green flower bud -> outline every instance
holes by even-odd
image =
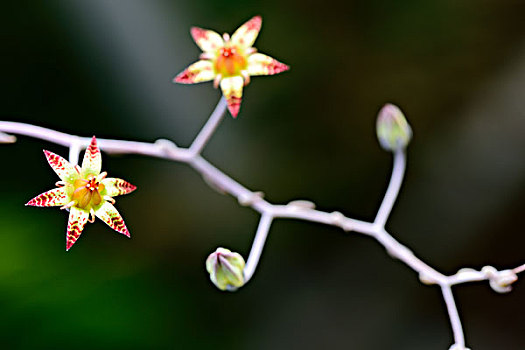
[[[244,276],[243,272],[245,265],[245,261],[241,255],[224,248],[217,248],[217,250],[211,254],[209,256],[206,261],[206,268],[210,275],[211,281],[221,290],[225,290],[234,287],[241,287],[244,283]]]
[[[396,151],[405,148],[410,142],[412,135],[412,131],[402,111],[396,106],[392,104],[386,104],[381,110],[378,115],[376,127],[377,136],[380,143],[383,148],[388,151]]]

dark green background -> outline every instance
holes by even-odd
[[[192,24],[228,33],[255,14],[263,15],[263,28],[255,47],[291,66],[291,71],[274,77],[255,77],[246,91],[238,120],[227,117],[203,153],[211,162],[251,189],[264,191],[271,202],[284,203],[293,199],[311,199],[324,211],[338,210],[357,219],[372,220],[385,190],[391,166],[390,155],[380,149],[374,136],[375,114],[386,101],[398,104],[405,112],[416,134],[408,152],[407,178],[388,227],[394,235],[437,269],[450,274],[465,266],[479,268],[489,263],[501,268],[517,266],[525,261],[523,218],[525,199],[525,2],[517,0],[335,1],[164,1],[59,0],[3,3],[0,8],[1,68],[0,119],[27,122],[84,136],[151,141],[163,137],[187,147],[221,96],[209,83],[192,86],[173,85],[170,80],[198,57],[199,51],[188,33]],[[317,224],[279,220],[274,223],[255,278],[237,293],[220,293],[209,281],[203,265],[208,254],[221,245],[247,256],[259,217],[252,210],[240,207],[234,199],[214,193],[188,166],[140,156],[103,156],[103,167],[112,176],[121,177],[138,186],[137,192],[116,201],[133,236],[130,241],[99,222],[88,226],[72,251],[65,253],[66,214],[58,210],[23,207],[30,198],[52,187],[57,179],[42,155],[42,148],[67,156],[66,148],[21,136],[15,145],[0,145],[0,348],[70,348],[267,349],[447,350],[452,342],[449,322],[438,288],[421,286],[412,270],[393,260],[373,240]],[[469,346],[474,350],[519,350],[525,348],[525,286],[521,280],[510,295],[495,295],[484,282],[455,288]]]

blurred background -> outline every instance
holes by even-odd
[[[416,134],[408,150],[407,176],[387,229],[438,270],[450,274],[462,267],[514,267],[525,262],[523,215],[525,203],[525,29],[523,17],[525,2],[518,0],[344,1],[214,1],[56,0],[1,3],[1,70],[0,119],[31,123],[79,135],[145,141],[167,138],[188,147],[221,95],[208,83],[191,86],[174,85],[171,78],[197,59],[200,52],[188,33],[193,25],[230,33],[255,14],[263,15],[263,27],[255,47],[292,67],[290,71],[274,77],[255,77],[246,90],[238,120],[227,116],[203,153],[211,162],[249,188],[264,191],[271,202],[284,203],[294,199],[312,199],[324,211],[337,210],[357,219],[373,220],[390,176],[391,156],[379,148],[375,136],[375,116],[384,102],[396,103],[403,109]],[[103,169],[138,186],[137,192],[116,200],[133,237],[128,240],[99,222],[87,226],[74,248],[65,253],[66,214],[57,209],[23,207],[30,198],[52,187],[57,179],[41,152],[44,148],[67,157],[67,148],[20,136],[16,144],[0,146],[0,348],[321,349],[404,349],[446,350],[453,343],[449,322],[438,288],[422,286],[413,270],[390,258],[374,240],[316,224],[280,219],[273,224],[258,270],[251,282],[236,293],[219,292],[210,282],[204,266],[205,258],[220,245],[248,256],[259,215],[210,189],[194,171],[182,164],[139,156],[103,156]],[[468,343],[473,350],[525,349],[525,284],[520,280],[511,294],[498,296],[484,283],[461,286],[455,289]]]

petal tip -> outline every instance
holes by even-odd
[[[229,105],[228,108],[233,118],[236,119],[238,115],[240,108],[240,104],[232,104],[234,105]]]
[[[94,148],[94,149],[98,150],[97,140],[95,136],[92,136],[90,143],[90,147]]]
[[[261,27],[262,23],[262,19],[261,15],[254,15],[247,23],[247,29],[250,30],[254,30],[259,31]]]
[[[242,99],[240,97],[232,96],[227,100],[228,106],[228,108],[233,118],[237,118],[237,117],[239,113]]]
[[[203,31],[204,31],[204,29],[196,26],[192,26],[190,29],[190,31],[192,35],[197,34]]]
[[[44,149],[43,151],[47,159],[48,158],[49,158],[53,153],[49,151]]]
[[[187,70],[184,70],[184,71],[178,74],[173,80],[174,83],[189,84],[191,83],[189,74],[188,74]]]
[[[185,70],[178,74],[173,80],[174,83],[187,84],[191,84],[195,83],[196,73],[194,72],[189,71],[189,69],[185,69]]]
[[[191,35],[195,42],[206,36],[206,30],[202,28],[196,26],[192,26],[190,29],[190,31]]]
[[[269,75],[277,74],[290,70],[290,66],[286,65],[286,64],[276,61],[274,66],[273,66],[271,71]]]

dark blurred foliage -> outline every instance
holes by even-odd
[[[188,34],[193,24],[228,33],[255,14],[263,15],[263,28],[255,47],[293,67],[280,76],[255,78],[247,89],[238,120],[227,117],[204,152],[210,161],[253,190],[263,190],[270,201],[281,202],[302,198],[313,200],[323,210],[337,210],[359,219],[372,220],[385,190],[391,166],[390,156],[378,147],[374,133],[375,115],[384,102],[394,102],[404,110],[416,133],[408,153],[408,176],[388,226],[392,233],[427,261],[448,274],[463,266],[513,267],[525,261],[525,234],[522,223],[525,195],[525,102],[525,2],[517,0],[347,1],[211,1],[57,0],[1,3],[1,119],[28,122],[80,135],[151,141],[163,137],[187,147],[221,96],[209,83],[190,86],[172,85],[171,78],[197,58],[199,51]],[[0,348],[353,349],[447,350],[452,341],[448,318],[438,288],[421,286],[412,270],[390,258],[375,241],[317,224],[289,221],[275,222],[253,281],[236,293],[219,293],[209,281],[204,268],[205,257],[219,245],[247,255],[259,216],[211,190],[194,171],[183,165],[139,156],[103,156],[103,169],[138,186],[137,192],[116,201],[133,235],[130,241],[99,222],[88,226],[72,251],[65,253],[66,214],[56,209],[27,208],[22,204],[57,181],[40,150],[44,148],[66,156],[68,149],[21,136],[15,145],[1,145],[0,260]],[[525,286],[521,280],[510,295],[497,295],[482,283],[455,288],[469,346],[476,350],[525,348]]]

